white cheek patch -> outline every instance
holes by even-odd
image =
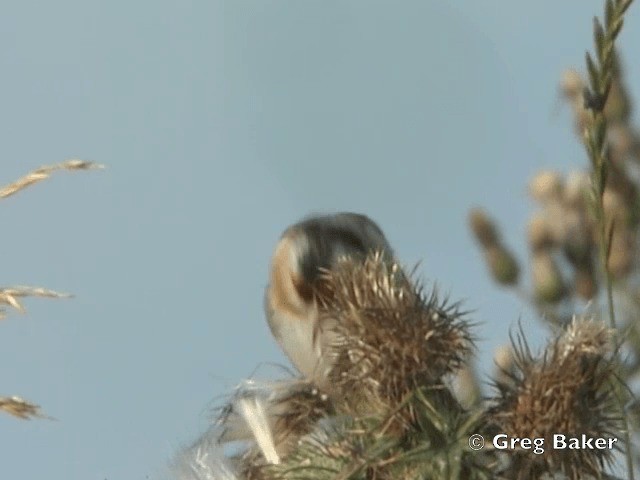
[[[274,313],[273,322],[278,326],[279,342],[288,357],[296,368],[307,378],[312,378],[317,369],[318,362],[321,357],[321,344],[317,334],[317,313],[310,311],[308,318],[293,318],[286,314],[278,313]]]

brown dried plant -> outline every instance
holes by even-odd
[[[82,160],[72,159],[54,165],[44,166],[30,172],[26,175],[0,189],[0,199],[4,199],[17,193],[36,183],[49,178],[53,172],[63,170],[84,170],[105,168],[102,165]],[[26,286],[13,286],[11,287],[0,287],[0,305],[8,306],[20,313],[25,313],[25,308],[21,300],[26,297],[63,298],[70,298],[70,294],[55,291],[40,287]],[[29,419],[34,417],[49,418],[40,412],[40,407],[17,396],[0,397],[0,410],[22,419]],[[0,307],[0,321],[6,317],[7,313],[5,307]]]
[[[615,42],[622,28],[624,15],[632,0],[606,0],[604,20],[594,19],[595,54],[586,54],[587,74],[585,78],[574,70],[568,70],[562,76],[560,90],[563,97],[572,108],[576,133],[584,146],[589,160],[588,168],[576,170],[565,176],[551,170],[539,172],[529,183],[529,192],[540,208],[530,218],[527,234],[530,256],[531,283],[529,288],[520,284],[507,284],[494,274],[494,279],[502,285],[512,287],[515,293],[529,302],[540,313],[540,317],[554,326],[568,325],[574,315],[588,306],[599,317],[608,319],[618,354],[612,359],[619,382],[613,384],[622,426],[620,430],[625,442],[628,478],[634,478],[633,455],[640,461],[632,442],[640,431],[640,419],[628,406],[636,394],[624,385],[633,386],[633,379],[640,371],[640,333],[636,319],[640,311],[640,265],[638,261],[638,243],[640,230],[640,204],[638,168],[640,164],[640,132],[631,122],[632,108]],[[485,248],[475,226],[477,210],[470,214],[470,225],[479,244]],[[483,212],[486,221],[497,231],[487,214]],[[495,270],[489,258],[489,270]]]
[[[299,378],[274,382],[246,381],[218,415],[216,424],[197,444],[181,453],[175,464],[175,477],[181,480],[223,478],[238,480],[351,479],[530,479],[563,473],[567,479],[601,478],[612,461],[613,451],[555,450],[548,446],[543,456],[515,451],[505,456],[490,448],[475,452],[468,447],[469,437],[480,432],[488,438],[501,431],[517,436],[542,438],[550,445],[552,435],[561,432],[568,437],[588,436],[607,438],[618,437],[622,428],[613,384],[617,382],[613,331],[600,322],[577,317],[552,340],[544,353],[535,356],[520,336],[513,355],[503,355],[503,375],[497,379],[495,393],[487,401],[462,404],[445,379],[460,371],[474,346],[469,324],[457,307],[448,307],[432,295],[424,295],[420,283],[372,255],[362,263],[346,259],[337,269],[325,274],[323,290],[329,292],[321,307],[324,315],[337,321],[336,340],[333,346],[336,361],[329,374],[331,381],[320,387]],[[244,440],[246,448],[233,457],[224,454],[226,444]]]
[[[615,450],[581,449],[552,449],[555,434],[562,434],[569,438],[580,438],[584,435],[589,438],[615,439],[622,428],[620,417],[615,415],[617,402],[615,395],[615,362],[612,355],[612,331],[602,323],[575,318],[560,336],[550,344],[540,357],[533,356],[522,335],[517,339],[513,369],[495,382],[497,393],[494,406],[489,411],[489,423],[493,424],[496,432],[508,432],[512,437],[527,438],[542,438],[547,446],[542,454],[533,454],[526,449],[511,453],[509,467],[501,474],[506,478],[534,478],[545,473],[561,472],[570,479],[598,478],[605,467],[612,463]],[[616,448],[621,446],[614,440]]]

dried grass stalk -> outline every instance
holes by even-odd
[[[16,417],[27,420],[37,417],[40,418],[50,418],[40,412],[40,407],[37,405],[29,402],[18,396],[13,396],[9,397],[0,397],[0,410],[4,411]]]
[[[70,159],[57,164],[39,167],[26,175],[0,189],[0,199],[6,198],[15,194],[31,185],[37,183],[50,177],[53,172],[61,170],[78,170],[105,169],[104,165],[88,161],[76,159]]]
[[[19,300],[19,298],[28,297],[63,298],[72,298],[71,294],[51,290],[40,287],[24,286],[15,286],[9,287],[0,288],[0,304],[8,305],[21,313],[25,313],[26,310],[23,305]],[[6,311],[0,307],[0,320],[6,317]]]

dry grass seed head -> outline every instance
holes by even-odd
[[[49,418],[42,414],[38,405],[29,402],[18,396],[12,396],[10,397],[0,397],[0,410],[1,410],[13,416],[26,420],[37,417],[42,418]]]
[[[26,175],[0,189],[0,199],[11,196],[23,190],[29,186],[49,178],[53,172],[63,170],[78,170],[105,169],[103,165],[88,161],[76,159],[70,159],[57,164],[40,167],[30,172]]]
[[[19,299],[29,296],[32,297],[57,298],[69,298],[73,296],[66,293],[58,292],[40,287],[22,286],[15,286],[11,287],[0,288],[0,305],[6,305],[11,307],[23,314],[26,310]],[[6,314],[4,310],[0,307],[0,319],[4,318]]]

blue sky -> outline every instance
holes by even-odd
[[[265,362],[287,363],[270,335],[261,309],[270,253],[282,229],[311,211],[364,211],[380,224],[407,265],[422,259],[421,274],[475,311],[482,372],[491,371],[491,350],[507,341],[509,329],[519,318],[536,343],[545,332],[523,305],[491,283],[465,224],[468,208],[481,203],[501,221],[507,241],[525,256],[523,233],[532,206],[526,195],[526,182],[538,169],[552,167],[566,172],[587,162],[573,134],[569,109],[557,107],[557,86],[562,70],[573,65],[582,69],[585,48],[591,48],[591,18],[603,10],[599,0],[517,2],[460,0],[454,2],[308,1],[106,2],[61,0],[57,2],[15,2],[5,5],[0,23],[2,132],[0,184],[7,183],[36,166],[77,157],[107,164],[107,171],[61,175],[2,202],[2,284],[34,284],[75,293],[73,301],[29,300],[27,316],[12,316],[0,324],[0,394],[19,394],[38,403],[58,421],[23,421],[0,415],[0,476],[8,478],[71,480],[153,479],[180,446],[191,441],[205,426],[214,401]],[[632,6],[621,40],[624,59],[629,60],[640,41],[640,13]],[[640,65],[626,63],[632,94],[640,99]]]

